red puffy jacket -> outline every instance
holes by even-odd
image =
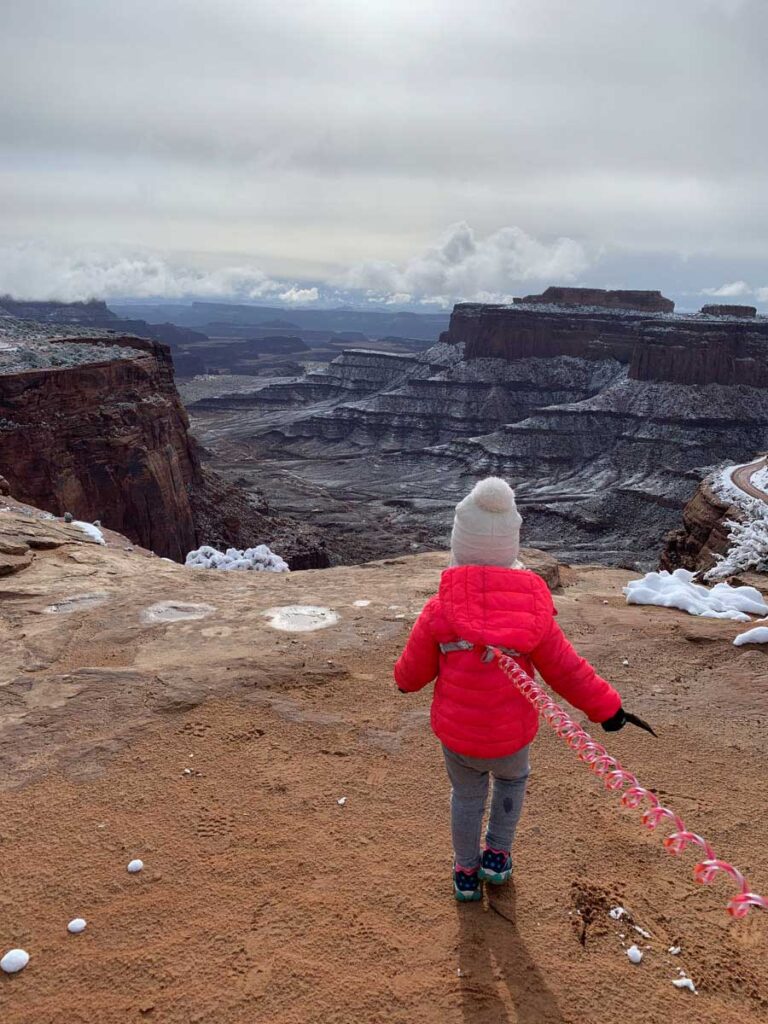
[[[463,566],[446,570],[442,575],[438,594],[428,601],[415,624],[405,648],[394,668],[395,681],[402,690],[417,691],[436,678],[431,714],[432,730],[449,749],[469,757],[494,758],[510,755],[532,741],[538,729],[538,714],[494,662],[481,661],[487,643],[520,651],[519,665],[532,676],[536,668],[547,683],[570,703],[583,711],[594,722],[606,721],[621,708],[621,696],[571,646],[555,621],[556,611],[547,585],[532,571],[485,566]],[[464,639],[477,645],[475,649],[442,654],[438,645]]]

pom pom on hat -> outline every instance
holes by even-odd
[[[519,529],[522,521],[517,509],[513,490],[506,481],[498,477],[488,477],[478,482],[469,494],[457,504],[455,514],[451,542],[451,565],[489,565],[508,567],[519,565]]]
[[[476,484],[469,496],[479,508],[489,512],[498,513],[508,512],[516,509],[514,492],[506,481],[498,477],[487,477]]]

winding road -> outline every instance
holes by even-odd
[[[737,466],[731,470],[731,482],[744,493],[749,496],[768,503],[768,493],[752,484],[752,477],[759,471],[768,467],[768,456],[764,456],[748,464]]]

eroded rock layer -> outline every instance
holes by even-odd
[[[508,477],[516,487],[530,541],[573,559],[656,564],[665,534],[679,525],[679,516],[694,487],[712,467],[727,460],[738,461],[768,447],[768,320],[547,306],[457,305],[441,343],[418,355],[397,359],[372,351],[346,351],[323,372],[248,388],[234,380],[228,385],[213,381],[208,399],[204,382],[194,382],[189,409],[215,464],[248,483],[249,465],[257,463],[278,502],[339,534],[360,536],[362,543],[348,548],[352,558],[364,550],[367,557],[447,542],[453,505],[476,476],[492,472]]]
[[[271,517],[265,504],[202,469],[196,443],[188,431],[189,421],[174,384],[171,357],[167,346],[137,338],[113,336],[71,339],[72,347],[94,346],[92,361],[82,361],[6,372],[0,375],[0,470],[16,497],[60,516],[69,511],[78,519],[97,520],[158,554],[179,560],[200,543],[254,544],[281,537],[288,562],[295,568],[319,567],[329,562],[315,531]],[[24,349],[23,327],[10,329],[3,344],[9,349]],[[116,347],[130,353],[129,358],[109,358]],[[68,340],[57,338],[55,348],[66,351]]]

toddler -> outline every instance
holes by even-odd
[[[393,671],[400,691],[415,692],[435,680],[430,724],[441,743],[452,789],[451,806],[455,897],[464,902],[482,898],[481,882],[506,883],[512,872],[511,848],[524,797],[529,768],[528,751],[538,727],[538,714],[487,654],[487,644],[505,648],[531,676],[537,669],[546,682],[559,694],[609,731],[622,728],[627,720],[619,694],[573,648],[559,628],[550,591],[542,579],[519,562],[520,518],[512,489],[501,478],[482,479],[456,507],[451,542],[451,565],[442,575],[438,593],[427,602]],[[493,780],[489,820],[482,851],[481,828],[491,776]]]

